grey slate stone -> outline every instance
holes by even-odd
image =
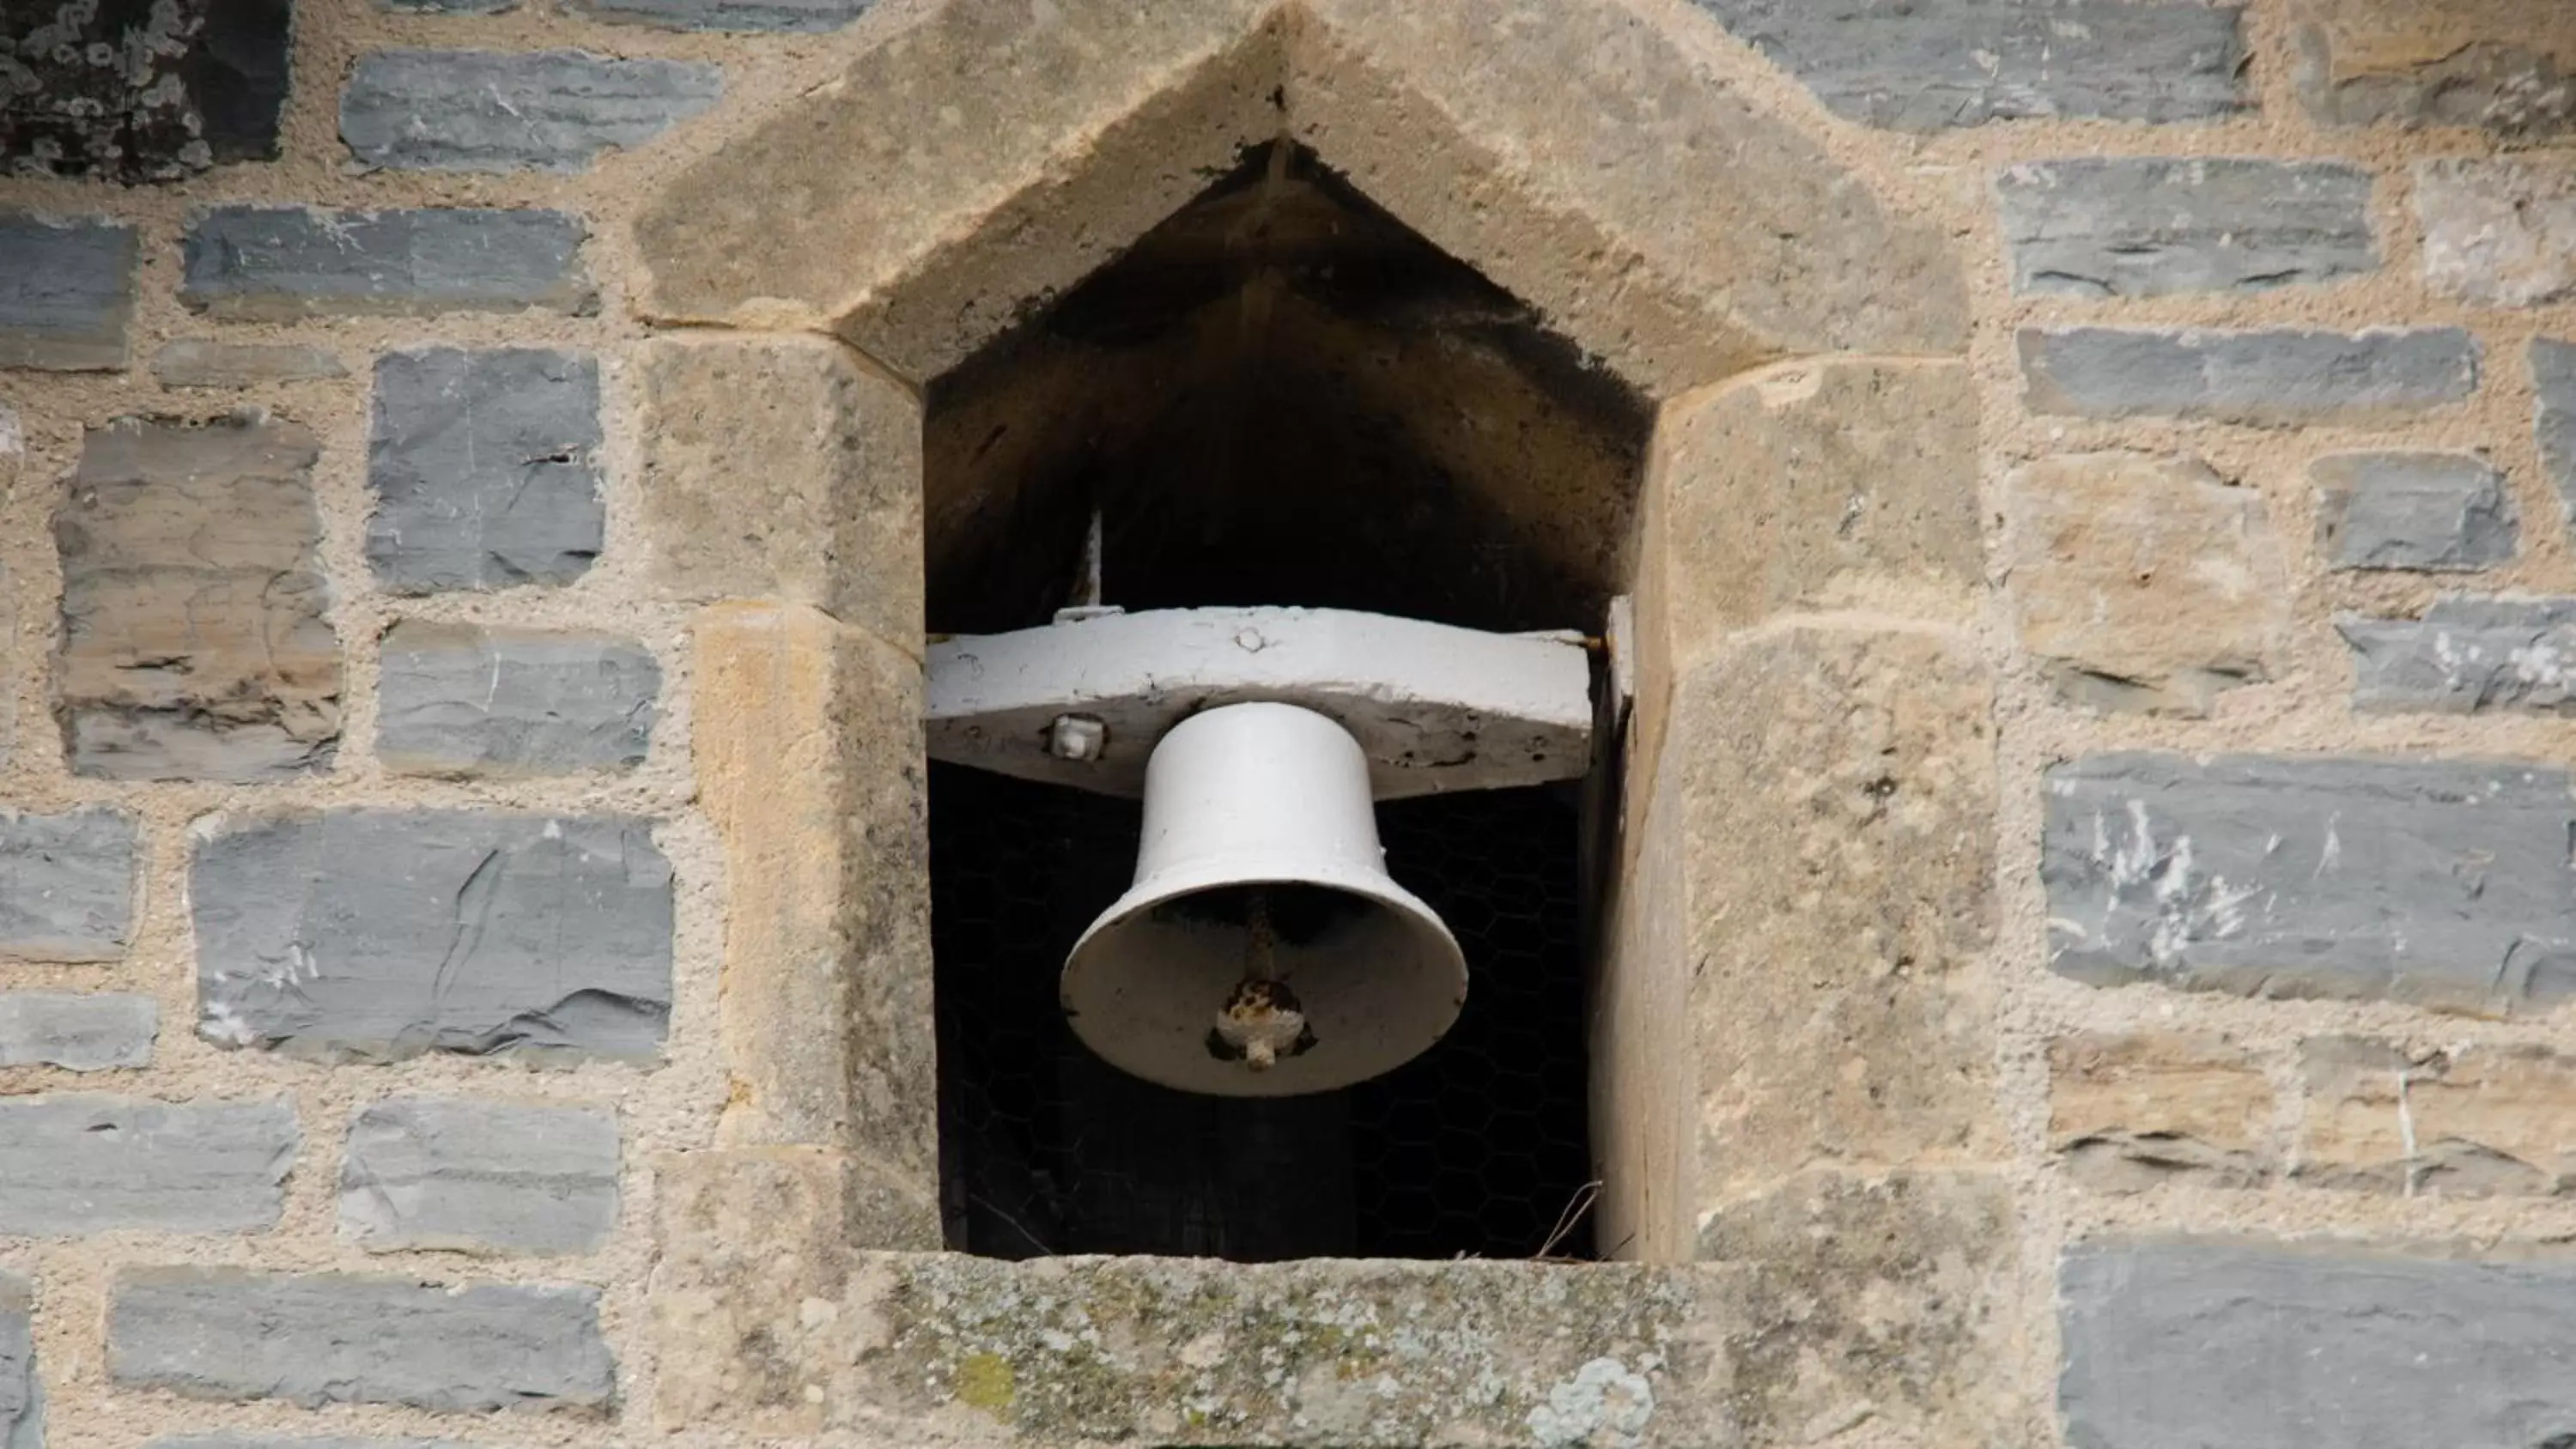
[[[2543,49],[2507,41],[2477,40],[2464,45],[2428,47],[2422,57],[2349,57],[2339,66],[2328,27],[2310,23],[2294,30],[2292,77],[2303,105],[2316,120],[2327,125],[2474,126],[2511,139],[2546,140],[2576,132],[2576,78]],[[2555,0],[2539,0],[2530,6],[2533,18],[2563,21],[2563,13],[2548,10]]]
[[[2325,422],[2356,424],[2394,421],[2469,397],[2477,384],[2478,342],[2459,328],[2375,329],[2351,334],[2315,331],[2136,330],[2076,327],[2022,330],[2018,339],[2029,404],[2041,413],[2107,418],[2158,415],[2272,426]]]
[[[131,818],[109,807],[91,806],[60,815],[32,815],[0,810],[0,954],[59,961],[107,961],[121,958],[129,942],[136,832]]]
[[[484,1253],[555,1255],[595,1252],[616,1222],[620,1141],[614,1113],[599,1109],[513,1105],[460,1098],[412,1097],[380,1101],[361,1110],[353,1122],[340,1181],[339,1213],[342,1230],[370,1250],[445,1249]]]
[[[2365,712],[2481,713],[2495,711],[2565,715],[2576,714],[2576,599],[2497,599],[2450,597],[2436,601],[2420,619],[2344,618],[2336,625],[2352,651],[2356,675],[2352,707]]]
[[[137,240],[135,228],[102,218],[57,218],[21,211],[0,211],[0,367],[71,371],[115,371],[125,366],[128,354],[127,332],[134,303]]]
[[[2543,471],[2570,518],[2576,520],[2576,343],[2542,338],[2532,341],[2528,356],[2536,394],[2534,429]]]
[[[1920,132],[2015,118],[2060,117],[2169,122],[2227,115],[2249,104],[2243,77],[2247,56],[2238,7],[2191,0],[2127,0],[2109,4],[2072,0],[1755,0],[1695,0],[1739,39],[1752,44],[1808,86],[1827,107],[1845,118]]]
[[[2000,216],[2018,293],[2095,297],[2144,297],[2196,292],[2244,292],[2320,282],[2371,270],[2379,264],[2368,213],[2373,180],[2367,171],[2344,164],[2223,158],[2087,157],[2025,163],[2005,169],[1996,179]]]
[[[0,1234],[67,1237],[126,1227],[196,1233],[264,1230],[275,1225],[282,1210],[282,1186],[299,1146],[295,1113],[287,1101],[175,1104],[119,1096],[67,1095],[0,1099]]]
[[[572,0],[580,10],[600,20],[652,25],[670,29],[701,31],[769,31],[822,32],[842,28],[872,8],[876,0]]]
[[[721,90],[721,72],[711,64],[654,59],[614,59],[571,50],[528,52],[392,49],[361,56],[340,96],[341,137],[361,163],[374,167],[467,172],[580,171],[607,148],[634,148],[714,104]]]
[[[2308,477],[2318,487],[2319,549],[2331,569],[2472,571],[2509,561],[2518,546],[2518,520],[2501,472],[2474,455],[2424,452],[2372,452],[2329,455],[2313,462]]]
[[[201,339],[183,339],[167,343],[155,356],[151,367],[158,381],[169,387],[231,388],[276,381],[305,381],[347,376],[347,370],[329,350],[311,345],[227,343]]]
[[[32,1322],[33,1286],[27,1279],[0,1270],[0,1449],[43,1449],[43,1393],[36,1362]]]
[[[2063,1364],[2058,1390],[2067,1443],[2077,1449],[2420,1449],[2432,1445],[2533,1449],[2563,1443],[2576,1424],[2576,1265],[2385,1258],[2223,1241],[2086,1245],[2068,1253],[2059,1271]]]
[[[225,1045],[270,1047],[321,1059],[395,1060],[433,1049],[555,1058],[651,1058],[661,1046],[671,998],[671,871],[642,820],[623,817],[553,817],[452,811],[353,809],[270,819],[206,839],[197,849],[191,877],[202,1035]]]
[[[480,1284],[458,1288],[389,1276],[265,1274],[228,1269],[145,1268],[124,1270],[114,1280],[108,1314],[109,1376],[120,1387],[161,1389],[199,1399],[285,1399],[310,1407],[331,1403],[389,1403],[446,1411],[605,1409],[614,1389],[614,1366],[598,1325],[598,1291],[588,1287]]]
[[[632,639],[600,632],[522,630],[404,620],[386,634],[382,647],[378,750],[385,767],[396,772],[479,776],[552,775],[630,768],[645,759],[660,683],[659,668],[650,653]]]
[[[596,309],[598,294],[578,258],[587,230],[581,218],[561,211],[454,208],[372,211],[334,211],[295,207],[218,207],[192,218],[184,237],[181,302],[192,309],[226,320],[291,320],[311,316],[396,315],[510,311],[532,308],[585,313]]]
[[[133,994],[48,992],[27,990],[0,992],[0,1067],[47,1066],[82,1072],[149,1066],[158,1024],[158,1005],[151,997]]]
[[[605,515],[597,453],[602,440],[598,365],[590,356],[543,349],[510,348],[479,351],[434,347],[385,355],[376,365],[369,453],[369,482],[375,501],[366,536],[366,554],[381,584],[408,593],[568,582],[588,570],[603,544]]]
[[[2048,772],[2041,878],[2047,890],[2053,970],[2097,987],[2141,982],[2264,997],[2378,998],[2493,1014],[2557,1005],[2576,992],[2576,889],[2571,889],[2569,841],[2576,814],[2566,770],[2506,762],[2221,756],[2203,763],[2158,753],[2087,756]]]

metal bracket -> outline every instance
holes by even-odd
[[[1456,790],[1521,786],[1583,776],[1590,764],[1591,664],[1579,632],[1500,634],[1354,611],[1266,607],[1189,609],[1060,617],[1055,624],[998,635],[950,636],[928,648],[927,748],[930,758],[1122,796],[1141,796],[1147,759],[1165,731],[1193,713],[1219,705],[1263,700],[1296,704],[1333,718],[1356,738],[1369,759],[1374,797],[1392,799]]]

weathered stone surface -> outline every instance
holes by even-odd
[[[1667,398],[1783,357],[1846,352],[1923,356],[1964,351],[1968,309],[1954,244],[1926,219],[1882,198],[1810,137],[1709,74],[1689,16],[1645,18],[1622,6],[1535,0],[1315,0],[1289,32],[1287,102],[1290,133],[1421,235],[1536,307],[1549,325],[1644,393]]]
[[[2087,1244],[2069,1252],[2058,1274],[2064,1359],[2058,1394],[2067,1443],[2104,1449],[2165,1449],[2182,1443],[2214,1449],[2407,1449],[2423,1445],[2544,1445],[2576,1421],[2576,1379],[2569,1374],[2569,1343],[2576,1338],[2576,1269],[2561,1263],[2490,1263],[2381,1257],[2362,1250],[2207,1241]]]
[[[647,1295],[658,1352],[655,1413],[665,1431],[722,1421],[763,1437],[809,1438],[823,1431],[834,1363],[846,1353],[837,1314],[811,1314],[806,1305],[842,1303],[852,1230],[850,1189],[854,1166],[846,1155],[819,1147],[766,1147],[667,1154],[654,1162],[658,1260]],[[756,1237],[740,1230],[746,1222],[762,1225]]]
[[[702,803],[724,847],[728,888],[721,1023],[736,1084],[719,1132],[727,1144],[870,1144],[862,1194],[882,1192],[910,1205],[867,1226],[889,1236],[860,1244],[901,1249],[936,1245],[937,1148],[927,884],[927,811],[920,765],[921,665],[891,645],[804,606],[728,606],[702,615],[697,628],[694,756]]]
[[[376,0],[377,8],[406,13],[423,13],[449,15],[492,15],[506,13],[517,8],[520,0]]]
[[[2029,405],[2041,413],[2106,418],[2164,415],[2268,426],[2332,423],[2363,425],[2392,423],[2468,397],[2476,387],[2480,350],[2475,338],[2458,328],[2376,329],[2361,332],[2152,330],[2077,327],[2025,329],[2018,336]]]
[[[614,1226],[618,1207],[619,1138],[616,1116],[608,1110],[518,1105],[461,1098],[408,1097],[378,1101],[361,1110],[352,1122],[338,1188],[341,1229],[371,1251],[446,1249],[480,1253],[555,1255],[595,1252]]]
[[[303,381],[343,377],[348,371],[334,354],[324,348],[302,344],[263,344],[231,343],[200,339],[182,339],[166,344],[153,358],[152,371],[165,387],[239,388],[274,381]]]
[[[1322,1259],[1263,1265],[1136,1257],[1040,1259],[1018,1264],[955,1254],[857,1256],[841,1353],[857,1352],[851,1393],[833,1405],[835,1426],[908,1437],[991,1437],[997,1430],[1044,1442],[1125,1441],[1241,1446],[1462,1445],[1700,1444],[1724,1434],[1712,1392],[1718,1324],[1732,1323],[1735,1274],[1708,1268]]]
[[[1893,7],[1864,0],[1695,0],[1739,38],[1751,43],[1806,84],[1835,113],[1871,124],[1920,131],[2037,116],[2171,122],[2224,115],[2249,104],[2243,79],[2247,56],[2238,6],[2157,0],[2109,5],[2081,5],[2058,0],[1921,0]]]
[[[839,29],[870,9],[877,0],[574,0],[582,12],[602,20],[652,25],[664,28],[697,31],[764,31],[819,32]]]
[[[630,768],[644,760],[656,711],[661,672],[652,655],[633,639],[601,632],[525,630],[405,620],[387,632],[381,647],[378,753],[386,768],[395,772],[476,776],[551,775]]]
[[[2051,457],[2017,469],[2007,481],[2009,590],[2023,647],[2043,664],[2062,695],[2096,708],[2194,716],[2207,714],[2221,690],[2273,678],[2288,632],[2288,588],[2259,492],[2226,485],[2198,459],[2115,452]]]
[[[283,1398],[309,1407],[332,1403],[392,1403],[445,1411],[606,1410],[615,1388],[614,1366],[598,1325],[598,1290],[589,1287],[481,1284],[455,1287],[394,1277],[268,1274],[229,1269],[134,1268],[115,1275],[108,1310],[108,1372],[120,1387],[160,1389],[200,1399]]]
[[[2330,569],[2473,571],[2511,560],[2519,543],[2519,519],[2501,472],[2480,458],[2465,454],[2414,452],[2371,452],[2328,455],[2311,464],[2308,476],[2317,489],[2318,547]]]
[[[2536,393],[2534,430],[2543,470],[2571,520],[2576,518],[2576,343],[2536,337],[2529,347],[2529,363]]]
[[[43,1385],[37,1368],[32,1327],[33,1286],[26,1278],[0,1271],[0,1449],[44,1449]]]
[[[129,1096],[68,1095],[0,1099],[0,1235],[67,1237],[123,1228],[195,1233],[257,1231],[274,1226],[282,1211],[284,1179],[293,1164],[299,1140],[294,1109],[285,1098],[262,1102],[167,1104]]]
[[[649,579],[660,589],[691,599],[772,599],[808,603],[896,642],[918,639],[923,617],[921,406],[908,389],[866,366],[845,346],[824,338],[791,335],[683,337],[654,338],[641,346],[633,369],[641,399],[636,434],[642,451],[640,505]]]
[[[1780,610],[1847,603],[1873,586],[1913,586],[1968,612],[1968,596],[1982,581],[1973,385],[1964,365],[1944,362],[1817,362],[1788,364],[1751,375],[1664,419],[1650,473],[1659,525],[1647,534],[1662,551],[1662,623],[1676,659],[1694,659],[1729,630]]]
[[[134,302],[137,239],[134,227],[101,218],[60,218],[19,211],[0,211],[0,368],[115,371],[125,366],[128,354],[127,333]],[[0,57],[0,85],[5,85],[5,59]]]
[[[0,810],[0,955],[63,961],[107,961],[122,958],[130,939],[136,837],[133,819],[109,807],[89,807],[58,815],[32,815]]]
[[[588,231],[581,218],[561,211],[454,208],[372,211],[329,211],[298,207],[224,206],[193,216],[183,240],[182,304],[226,320],[289,321],[309,316],[408,315],[541,309],[565,312],[594,311],[598,295],[578,256]]]
[[[1740,1326],[1727,1334],[1734,1353],[1725,1400],[1743,1443],[1812,1442],[1866,1422],[1894,1443],[2005,1444],[2033,1442],[2033,1409],[2013,1390],[2014,1354],[2023,1315],[2013,1283],[2020,1234],[2009,1183],[1982,1173],[1900,1173],[1881,1178],[1827,1170],[1795,1177],[1768,1194],[1702,1215],[1697,1258],[1746,1267],[1752,1275]]]
[[[722,71],[710,64],[654,59],[613,59],[575,50],[509,51],[390,49],[361,56],[340,95],[340,136],[363,166],[460,172],[581,171],[609,148],[632,149],[713,105],[722,88]]]
[[[185,178],[221,162],[274,159],[289,77],[291,0],[160,0],[156,3],[98,3],[94,0],[18,0],[0,11],[0,166],[24,176],[79,176],[126,183]]]
[[[1948,634],[1800,625],[1752,634],[1681,681],[1674,698],[1666,767],[1682,771],[1691,1032],[1699,1070],[1696,1204],[1709,1204],[1813,1166],[1923,1163],[1978,1157],[1997,1147],[1988,1003],[1966,977],[1995,930],[1991,682],[1973,647]]]
[[[321,532],[310,477],[320,449],[313,432],[298,424],[248,413],[206,424],[130,418],[91,431],[53,528],[65,581],[55,697],[75,773],[119,779],[270,780],[328,769],[337,748],[342,665],[317,551]]]
[[[214,834],[197,847],[190,888],[197,949],[201,1036],[224,1045],[269,1047],[325,1059],[398,1059],[431,1049],[555,1058],[650,1058],[661,1046],[671,998],[671,872],[643,821],[621,817],[549,817],[420,810],[354,809],[268,819]]]
[[[380,583],[405,593],[569,582],[588,570],[602,546],[605,524],[597,363],[589,355],[526,347],[479,350],[432,347],[388,354],[377,360],[369,452],[369,483],[375,499],[366,540],[367,556]]]
[[[47,1066],[82,1072],[149,1066],[158,1024],[158,1004],[148,996],[110,993],[86,994],[27,990],[0,992],[0,1067]]]
[[[2017,293],[2093,297],[2144,297],[2196,292],[2250,292],[2286,285],[2319,283],[2376,269],[2378,258],[2368,212],[2373,180],[2369,171],[2338,163],[2290,163],[2248,158],[2084,157],[2025,163],[2004,169],[1996,180],[1999,210]]]
[[[2345,617],[2336,625],[2352,652],[2355,675],[2353,707],[2363,711],[2461,713],[2497,711],[2576,714],[2576,599],[2496,599],[2451,596],[2436,601],[2419,620]]]
[[[342,1436],[298,1436],[290,1434],[222,1433],[171,1437],[150,1441],[146,1449],[470,1449],[467,1445],[445,1440],[365,1438]]]
[[[2321,1185],[2411,1195],[2428,1192],[2458,1195],[2555,1195],[2576,1187],[2576,1060],[2540,1047],[2473,1047],[2444,1052],[2405,1053],[2387,1042],[2329,1037],[2303,1044],[2302,1063],[2307,1099],[2302,1118],[2300,1179]]]
[[[2532,306],[2562,301],[2576,294],[2576,166],[2561,158],[2446,159],[2418,163],[2413,207],[2423,231],[2425,279],[2435,292],[2476,303],[2507,306]]]
[[[2568,889],[2568,843],[2576,812],[2566,771],[2516,763],[2226,756],[2200,763],[2169,755],[2106,753],[2050,770],[2041,878],[2048,892],[2053,969],[2101,987],[2148,980],[2186,989],[2275,997],[2384,998],[2496,1015],[2555,1005],[2576,992],[2576,899]]]
[[[2293,79],[2308,113],[2329,125],[2480,126],[2502,136],[2536,138],[2568,134],[2576,123],[2576,25],[2562,8],[2524,0],[2301,0],[2292,11]]]
[[[2250,1054],[2214,1036],[2152,1031],[2123,1034],[2084,1033],[2050,1042],[2050,1142],[2076,1180],[2099,1189],[2131,1192],[2182,1179],[2229,1187],[2253,1186],[2271,1175],[2273,1154],[2269,1142],[2274,1093],[2260,1065]]]

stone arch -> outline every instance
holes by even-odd
[[[662,1412],[688,1423],[759,1401],[770,1431],[809,1432],[866,1417],[787,1291],[689,1255],[691,1214],[810,1217],[802,1253],[832,1285],[980,1303],[960,1264],[901,1251],[937,1247],[919,719],[923,388],[1122,251],[1262,142],[1297,141],[1420,235],[1508,290],[1657,408],[1634,547],[1633,696],[1595,1020],[1595,1147],[1608,1161],[1603,1242],[1650,1263],[1755,1263],[1751,1301],[1700,1270],[1630,1282],[1693,1341],[1767,1291],[1815,1305],[1820,1334],[1738,1362],[1722,1409],[1714,1364],[1672,1413],[1784,1432],[1858,1395],[1896,1424],[1968,1426],[1995,1403],[1964,1369],[2008,1324],[1973,1271],[2008,1241],[2000,1180],[1981,961],[1992,934],[1992,737],[1986,667],[1966,635],[1982,580],[1965,291],[1946,238],[1836,161],[1825,141],[1739,86],[1716,26],[1659,0],[954,0],[873,22],[843,72],[680,170],[637,216],[647,340],[636,365],[650,568],[675,592],[716,602],[698,632],[697,768],[731,883],[723,1015],[735,1086],[716,1153],[673,1184],[662,1286],[674,1332],[735,1342],[702,1366],[666,1347]],[[1154,1419],[1148,1388],[1077,1426],[980,1405],[1021,1432],[1184,1434],[1194,1442],[1290,1442],[1285,1422],[1214,1430]],[[970,1403],[972,1343],[915,1322],[900,1371]],[[1934,1236],[1966,1282],[1875,1259],[1837,1270],[1818,1255]],[[1891,1379],[1872,1348],[1913,1312],[1927,1318],[1939,1351]],[[1433,1396],[1409,1419],[1300,1431],[1420,1438],[1453,1406]],[[1589,1319],[1550,1349],[1603,1343]]]

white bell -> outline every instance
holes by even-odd
[[[1133,887],[1092,924],[1072,949],[1061,978],[1061,1002],[1074,1032],[1099,1056],[1130,1074],[1179,1090],[1224,1096],[1286,1096],[1338,1088],[1391,1071],[1435,1044],[1455,1019],[1466,993],[1465,963],[1456,941],[1431,909],[1384,873],[1366,757],[1356,740],[1332,719],[1291,704],[1247,703],[1207,710],[1176,725],[1156,744],[1147,767],[1142,839]]]

